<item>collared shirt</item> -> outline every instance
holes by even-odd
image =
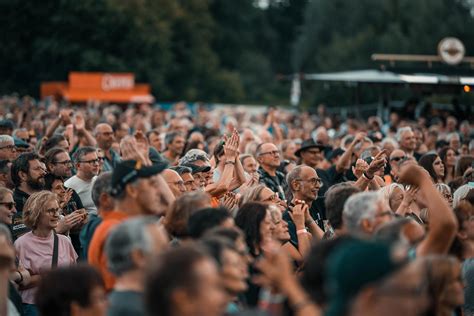
[[[111,157],[110,161],[106,154],[104,157],[104,164],[102,170],[103,172],[112,171],[114,171],[113,170],[117,164],[121,162],[120,156],[112,149],[110,149],[109,152],[111,156]]]
[[[16,204],[17,211],[14,215],[12,221],[12,225],[10,225],[10,228],[12,235],[13,240],[15,240],[22,235],[30,231],[30,229],[24,225],[23,220],[23,209],[26,202],[30,195],[16,187],[13,192],[13,198]]]
[[[286,200],[285,193],[287,186],[285,176],[282,172],[276,171],[276,176],[272,176],[267,173],[264,169],[260,167],[258,170],[259,177],[259,181],[271,190],[279,195],[280,199],[285,200]]]
[[[130,217],[129,214],[122,211],[111,211],[103,214],[103,220],[96,229],[91,240],[88,251],[88,262],[99,270],[104,280],[107,292],[113,289],[115,282],[115,276],[108,270],[107,259],[105,252],[105,243],[109,234],[112,229]]]

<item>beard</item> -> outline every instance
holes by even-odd
[[[45,177],[41,177],[37,179],[34,179],[30,177],[28,177],[26,181],[27,185],[32,189],[36,191],[38,191],[43,190],[45,185],[44,178]]]

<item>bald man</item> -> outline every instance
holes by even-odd
[[[182,195],[186,191],[186,187],[183,180],[179,174],[175,171],[170,169],[165,169],[162,173],[163,178],[164,178],[172,192],[175,198],[177,198]]]
[[[120,156],[112,149],[112,145],[115,139],[114,132],[112,128],[108,123],[102,123],[97,125],[94,131],[94,135],[97,142],[97,147],[101,149],[104,153],[104,163],[102,168],[102,172],[112,171],[116,165],[116,164],[120,162]]]

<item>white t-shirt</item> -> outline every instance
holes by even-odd
[[[69,179],[64,183],[65,187],[74,189],[79,196],[84,207],[87,210],[88,214],[97,214],[97,209],[92,199],[91,192],[94,184],[97,177],[96,176],[89,182],[84,181],[75,175]]]

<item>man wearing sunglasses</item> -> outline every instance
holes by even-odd
[[[73,157],[77,172],[77,174],[69,179],[64,183],[65,187],[75,190],[81,199],[82,204],[89,214],[97,214],[97,209],[92,199],[91,191],[95,180],[99,172],[100,166],[96,148],[87,146],[79,148],[75,153]]]
[[[399,162],[402,160],[406,159],[407,155],[406,154],[403,150],[399,149],[395,149],[390,155],[389,159],[390,169],[390,175],[392,182],[396,182],[398,178],[399,168]]]

